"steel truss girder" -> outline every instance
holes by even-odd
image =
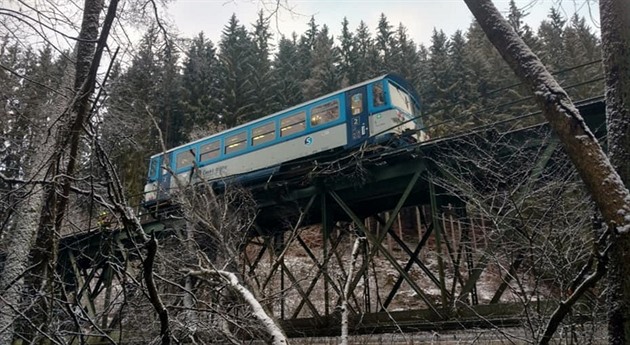
[[[341,295],[341,291],[330,275],[324,270],[333,254],[337,254],[336,250],[338,246],[342,241],[343,235],[334,242],[329,255],[324,258],[324,262],[320,264],[316,257],[308,247],[304,241],[298,236],[298,241],[301,246],[305,251],[311,260],[315,263],[318,268],[318,270],[315,275],[308,287],[306,293],[307,297],[309,297],[316,285],[319,280],[319,277],[323,275],[324,279],[328,281],[338,295]],[[295,310],[292,316],[293,320],[294,319],[298,318],[299,313],[306,302],[307,301],[303,298],[298,305]]]
[[[440,315],[438,309],[406,271],[400,265],[390,252],[383,247],[382,242],[387,235],[396,218],[401,209],[416,183],[420,177],[421,171],[416,171],[412,177],[394,209],[383,230],[383,234],[375,236],[368,231],[363,223],[356,214],[341,198],[334,190],[328,192],[337,203],[346,213],[360,230],[365,234],[372,246],[368,259],[372,260],[377,251],[381,252],[395,269],[401,275],[414,291],[436,315]],[[367,265],[367,261],[365,261],[361,268],[357,273],[357,278],[352,282],[351,291],[355,288],[358,282]]]
[[[350,218],[360,232],[365,234],[372,246],[363,263],[351,283],[351,291],[355,290],[357,285],[367,271],[369,264],[377,252],[381,252],[396,270],[399,275],[397,281],[380,308],[386,310],[403,282],[407,282],[418,296],[424,301],[428,308],[439,317],[442,312],[409,275],[410,268],[415,263],[440,289],[445,307],[447,302],[453,300],[454,284],[450,292],[443,283],[445,279],[440,280],[417,257],[431,235],[435,235],[440,229],[437,213],[437,202],[435,196],[435,191],[431,188],[433,210],[434,212],[430,226],[425,224],[427,230],[413,252],[391,228],[402,207],[418,182],[423,169],[417,169],[412,175],[392,212],[392,216],[386,220],[376,218],[384,225],[382,233],[375,235],[369,232],[359,217],[335,190],[327,191],[322,189],[319,195],[323,228],[322,234],[324,239],[323,244],[324,255],[322,261],[318,259],[299,235],[293,237],[315,265],[318,270],[306,289],[301,288],[295,276],[288,272],[289,278],[301,299],[297,306],[292,313],[290,319],[296,319],[304,306],[308,307],[314,318],[320,320],[320,313],[309,299],[316,285],[323,275],[324,283],[325,305],[323,315],[328,315],[330,297],[328,288],[332,287],[338,297],[337,304],[341,295],[339,288],[332,277],[328,274],[327,269],[333,254],[337,256],[340,269],[343,270],[337,247],[341,240],[333,241],[330,237],[330,209],[336,205],[342,209],[346,216]],[[408,261],[403,268],[387,249],[382,244],[388,233],[409,257]],[[453,248],[444,234],[440,238],[447,246],[451,259],[458,272],[462,249],[458,249],[457,260],[453,256]],[[264,282],[265,287],[275,273],[276,264]],[[457,274],[452,284],[458,282],[464,287],[463,278]],[[284,272],[290,270],[286,265],[278,263]],[[327,202],[328,196],[334,200],[334,205]],[[444,268],[442,264],[440,276],[444,277]],[[312,194],[308,209],[312,206],[313,196]],[[265,249],[261,249],[258,258],[260,258]],[[356,304],[356,295],[352,294]],[[365,304],[370,306],[370,301]]]
[[[117,276],[115,266],[116,256],[121,255],[126,262],[126,257],[118,236],[110,236],[106,238],[110,243],[115,242],[114,245],[108,245],[108,252],[100,253],[95,257],[87,256],[77,249],[66,249],[64,252],[67,261],[71,268],[74,279],[73,283],[75,292],[73,301],[67,298],[71,295],[64,284],[61,286],[61,290],[67,303],[78,306],[81,309],[71,310],[72,313],[77,310],[86,311],[82,318],[88,319],[90,323],[100,334],[96,335],[76,335],[80,337],[95,338],[103,338],[113,341],[107,333],[111,331],[117,321],[116,317],[109,321],[111,309],[112,295],[114,280],[114,276]],[[89,260],[92,263],[87,267],[81,267],[76,254],[77,253]],[[103,302],[99,304],[94,302],[104,293]],[[97,306],[102,305],[102,310],[98,310]]]

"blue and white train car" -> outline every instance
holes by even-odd
[[[408,83],[396,75],[388,74],[338,91],[256,120],[151,156],[147,182],[145,189],[144,207],[151,208],[169,199],[169,193],[179,186],[189,183],[194,170],[195,178],[202,177],[207,180],[220,180],[236,176],[255,176],[259,178],[268,177],[284,163],[335,149],[352,149],[366,142],[380,142],[411,129],[417,140],[424,141],[426,136],[420,116],[420,105],[418,96]]]

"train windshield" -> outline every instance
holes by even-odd
[[[389,92],[391,96],[391,101],[393,106],[399,108],[408,114],[414,116],[414,117],[419,115],[419,109],[417,105],[413,100],[409,94],[404,90],[390,82],[389,85]]]

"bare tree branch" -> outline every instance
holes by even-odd
[[[198,270],[191,270],[187,272],[187,274],[198,277],[202,277],[212,279],[217,279],[227,284],[230,289],[240,295],[252,309],[254,317],[263,325],[271,337],[271,343],[275,345],[284,345],[288,344],[286,337],[281,329],[277,325],[274,320],[269,317],[262,306],[251,292],[244,287],[238,280],[235,274],[230,272],[218,270],[212,270],[201,268]]]
[[[154,281],[153,272],[153,266],[157,252],[157,241],[153,234],[151,238],[146,244],[148,251],[147,255],[143,262],[144,272],[144,278],[149,296],[150,301],[159,316],[161,327],[160,333],[162,344],[167,345],[171,343],[171,333],[169,325],[169,319],[168,312],[161,299]]]
[[[505,20],[490,0],[464,0],[467,5],[490,40],[513,70],[531,89],[537,102],[543,110],[543,114],[557,134],[608,225],[620,232],[630,232],[630,194],[591,131],[586,125],[582,117],[566,93],[558,84],[537,57]]]
[[[596,270],[590,275],[580,284],[575,289],[567,299],[561,302],[552,314],[546,326],[539,344],[544,345],[548,344],[551,340],[554,334],[567,314],[570,312],[573,306],[583,295],[587,291],[595,286],[598,281],[605,275],[608,261],[609,246],[600,253],[596,251],[593,256],[597,258]],[[601,238],[607,238],[608,234],[607,233]],[[588,265],[592,264],[590,260],[587,264]]]

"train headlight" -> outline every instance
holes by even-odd
[[[405,117],[404,115],[400,110],[396,110],[396,118],[392,118],[392,122],[393,121],[396,123],[403,123],[405,121]]]
[[[144,191],[144,196],[145,202],[153,201],[157,199],[157,183],[153,182],[146,185],[145,184]]]

